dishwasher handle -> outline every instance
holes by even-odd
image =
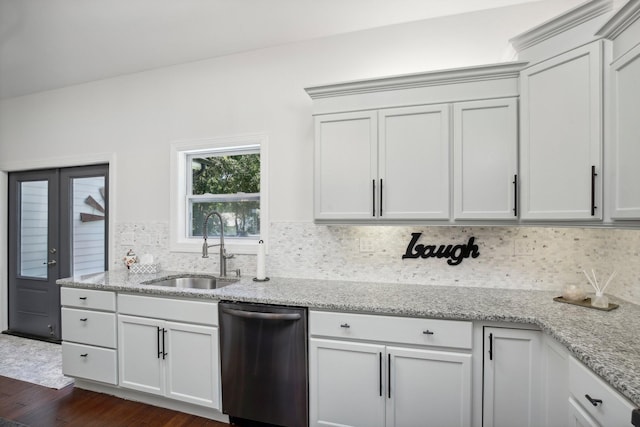
[[[300,313],[280,313],[258,312],[248,311],[226,308],[222,308],[223,312],[228,314],[234,316],[251,319],[268,320],[297,320],[301,319]]]

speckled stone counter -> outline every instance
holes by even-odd
[[[170,296],[220,300],[225,299],[240,301],[299,306],[317,309],[463,320],[512,322],[534,324],[568,348],[572,354],[635,404],[640,406],[640,340],[637,335],[640,330],[640,306],[611,297],[611,302],[621,304],[619,308],[609,312],[554,302],[553,297],[558,296],[558,292],[482,288],[480,283],[469,282],[466,287],[452,287],[375,283],[278,278],[265,282],[255,282],[250,278],[242,278],[236,283],[215,290],[181,289],[142,284],[147,281],[179,274],[175,272],[165,272],[149,275],[130,274],[124,270],[57,280],[58,284],[62,286]]]

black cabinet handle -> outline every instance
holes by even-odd
[[[347,323],[343,323],[345,324],[341,324],[340,327],[343,328],[350,328],[350,325]]]
[[[383,181],[384,180],[380,179],[380,197],[379,212],[379,216],[382,217],[383,213]]]
[[[489,356],[489,360],[493,360],[493,335],[491,332],[489,335],[489,352],[488,350]]]
[[[167,332],[167,330],[163,328],[162,331],[162,356],[163,360],[165,359],[168,354],[165,350],[166,350],[165,340],[165,336]]]
[[[375,217],[376,215],[376,211],[375,207],[376,203],[376,191],[375,180],[376,179],[372,180],[372,194],[373,198],[372,209],[372,216]]]
[[[383,380],[382,375],[382,364],[383,366],[382,357],[382,352],[379,352],[379,396],[382,397],[383,389],[382,391],[383,386],[382,382]]]
[[[434,332],[429,330],[425,330],[424,332],[423,330],[423,334],[428,335],[434,335]]]
[[[514,187],[514,206],[513,210],[514,216],[518,217],[518,176],[517,173],[514,177],[513,183]]]
[[[80,300],[87,300],[87,297],[79,297]]]
[[[157,358],[160,358],[162,352],[160,348],[160,334],[161,328],[159,327],[157,327]]]
[[[595,216],[595,209],[597,209],[597,207],[595,204],[595,180],[597,175],[596,170],[596,166],[592,164],[591,169],[591,216]]]
[[[86,358],[88,355],[88,353],[83,353],[85,354],[80,354],[81,357]]]
[[[585,397],[592,405],[597,407],[599,404],[603,404],[603,401],[600,399],[596,399],[592,398],[587,394],[585,394]]]
[[[83,322],[85,322],[89,319],[85,318],[80,318],[79,320]]]
[[[388,398],[391,398],[391,354],[388,354],[388,385],[387,383],[388,389]]]

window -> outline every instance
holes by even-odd
[[[223,220],[225,239],[225,243],[230,253],[255,253],[255,243],[261,239],[266,239],[265,227],[266,221],[266,135],[248,135],[207,140],[178,142],[172,143],[172,187],[171,250],[176,251],[200,252],[201,248],[205,215],[213,211],[220,213]],[[214,238],[219,236],[220,225],[216,217],[212,217],[207,224],[207,235]]]

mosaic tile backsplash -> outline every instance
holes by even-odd
[[[592,290],[581,270],[594,270],[599,280],[604,282],[614,270],[618,272],[606,292],[640,305],[640,230],[620,230],[591,228],[402,226],[336,226],[318,225],[308,222],[271,222],[266,263],[267,275],[278,277],[349,280],[433,285],[552,290],[560,291],[565,284],[572,283],[583,286],[587,292]],[[138,254],[151,253],[164,270],[218,273],[217,256],[203,259],[196,253],[171,253],[169,249],[169,224],[164,222],[122,223],[116,225],[116,251],[123,256],[131,248]],[[403,258],[413,233],[422,233],[417,245],[463,245],[473,236],[480,256],[462,259],[459,265],[450,266],[445,258]],[[240,268],[243,275],[255,275],[256,259],[255,255],[237,255],[228,261],[229,272]],[[125,268],[117,256],[113,268]]]

